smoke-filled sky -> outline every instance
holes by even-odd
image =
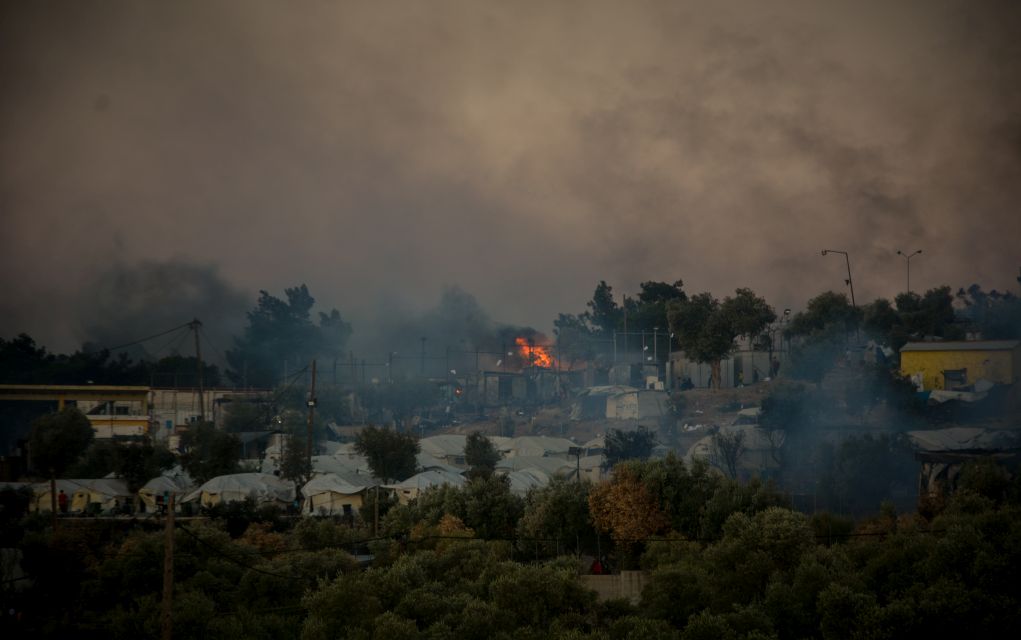
[[[629,294],[644,280],[684,280],[688,292],[709,290],[720,296],[747,285],[779,308],[795,307],[826,289],[845,290],[843,256],[820,256],[821,248],[849,251],[858,303],[905,289],[905,265],[895,250],[924,251],[911,261],[911,288],[971,285],[1015,289],[1021,258],[1021,7],[1016,1],[779,2],[579,1],[282,2],[254,0],[5,2],[0,10],[0,336],[25,331],[51,347],[68,348],[91,336],[137,337],[138,326],[117,326],[126,314],[155,332],[199,315],[209,324],[241,323],[259,288],[277,293],[304,281],[318,299],[353,321],[356,336],[379,315],[423,311],[453,284],[473,294],[493,319],[548,330],[557,312],[580,312],[600,279]]]

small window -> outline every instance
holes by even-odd
[[[957,369],[955,370],[946,370],[943,372],[944,376],[944,389],[951,390],[966,386],[967,384],[967,369]]]

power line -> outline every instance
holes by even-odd
[[[83,351],[83,353],[89,354],[104,351],[112,352],[142,343],[169,334],[173,332],[190,326],[190,322],[159,333],[143,338],[112,347],[101,347],[88,351]]]

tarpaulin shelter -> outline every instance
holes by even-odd
[[[293,482],[281,479],[273,475],[257,473],[241,473],[219,476],[211,479],[184,498],[184,502],[198,502],[203,506],[213,506],[218,504],[252,499],[258,503],[275,503],[283,505],[291,505],[295,497],[295,488]]]
[[[326,515],[350,515],[362,506],[367,485],[354,485],[350,484],[340,477],[334,474],[321,474],[314,477],[302,487],[301,492],[304,497],[302,512]]]

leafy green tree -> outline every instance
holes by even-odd
[[[114,470],[119,478],[125,480],[129,490],[133,494],[137,493],[148,481],[160,475],[162,471],[172,468],[177,461],[173,453],[164,445],[147,440],[133,445],[120,445],[117,453],[116,466]]]
[[[462,488],[464,495],[464,514],[451,514],[460,517],[464,524],[474,530],[479,537],[486,539],[512,537],[518,522],[523,513],[524,500],[510,492],[510,482],[506,476],[491,476],[487,478],[477,478],[470,481]]]
[[[351,331],[350,325],[343,320],[335,308],[329,314],[320,312],[318,326],[312,320],[311,311],[316,301],[303,283],[297,287],[285,289],[286,302],[261,290],[256,307],[247,313],[248,324],[242,336],[235,339],[234,349],[229,350],[226,355],[230,368],[228,375],[237,384],[246,383],[250,386],[271,388],[280,382],[285,362],[298,364],[298,368],[318,356],[335,357],[342,351]]]
[[[889,345],[898,350],[901,344],[894,344],[892,339],[894,330],[899,324],[899,317],[897,311],[888,299],[879,298],[865,306],[862,311],[863,320],[862,325],[866,333],[881,342]]]
[[[625,431],[613,428],[607,430],[605,438],[605,461],[603,465],[607,468],[611,468],[620,462],[627,460],[645,460],[650,456],[656,444],[654,434],[644,426],[638,426],[634,431]]]
[[[583,316],[593,329],[597,335],[604,338],[612,334],[619,326],[623,317],[623,310],[616,302],[613,297],[612,287],[604,281],[600,281],[593,294],[593,298],[587,304],[588,310]]]
[[[283,454],[280,461],[280,476],[296,483],[297,488],[304,486],[311,478],[313,474],[312,466],[306,450],[307,435],[294,431],[287,437],[284,447]]]
[[[518,530],[523,537],[547,540],[553,539],[554,543],[546,542],[542,544],[547,553],[553,554],[558,547],[565,550],[574,547],[576,551],[585,550],[594,551],[596,546],[595,531],[590,518],[588,499],[592,486],[588,481],[555,477],[547,486],[530,491],[526,498],[523,515],[518,524]]]
[[[740,336],[756,337],[776,318],[775,313],[765,300],[757,296],[749,289],[742,288],[735,291],[735,296],[726,298],[722,303],[707,293],[701,293],[685,300],[676,300],[670,303],[668,310],[671,331],[675,333],[679,344],[688,357],[696,361],[711,364],[714,386],[719,389],[721,381],[720,361],[733,351],[735,339]]]
[[[467,436],[464,452],[465,462],[469,466],[468,476],[472,478],[477,477],[485,478],[492,476],[501,457],[490,439],[477,430]]]
[[[1009,292],[985,291],[977,284],[973,284],[966,290],[962,288],[956,293],[956,299],[965,306],[960,314],[978,328],[985,339],[1021,339],[1021,298]]]
[[[830,327],[836,328],[845,335],[854,331],[860,319],[860,312],[852,306],[846,294],[827,291],[809,300],[805,311],[797,313],[793,316],[785,332],[789,336],[810,336],[823,333]]]
[[[403,481],[417,472],[417,462],[416,457],[420,449],[417,439],[412,435],[369,425],[357,434],[354,445],[357,452],[366,458],[374,476],[385,481]]]
[[[595,331],[589,326],[584,315],[566,314],[560,313],[554,321],[554,331],[561,360],[566,364],[568,369],[572,368],[576,362],[594,360],[598,354],[595,346],[597,339]]]
[[[240,441],[233,435],[217,429],[211,422],[192,424],[182,438],[181,465],[196,482],[202,483],[214,477],[235,473],[239,470],[240,450]]]
[[[678,280],[671,284],[666,282],[650,281],[642,282],[637,296],[633,298],[625,298],[624,307],[628,316],[628,331],[639,331],[652,332],[658,328],[664,335],[669,336],[667,329],[669,325],[667,309],[671,302],[683,302],[688,298],[683,289],[683,281]]]
[[[28,443],[31,463],[36,470],[47,475],[51,482],[51,511],[57,513],[55,479],[73,464],[94,438],[94,431],[87,417],[75,407],[69,407],[60,411],[42,416],[33,421]]]
[[[913,293],[900,293],[895,299],[897,309],[900,320],[900,329],[907,338],[918,341],[926,336],[937,336],[946,339],[963,339],[964,333],[961,327],[955,324],[956,317],[953,305],[954,300],[949,285],[927,290],[924,295]]]

